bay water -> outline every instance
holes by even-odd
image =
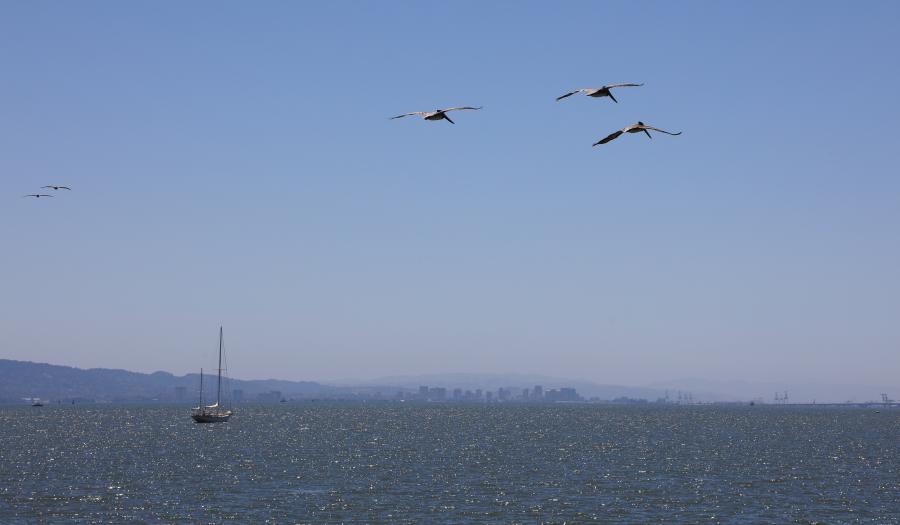
[[[900,523],[900,409],[754,406],[466,405],[424,405],[303,402],[239,407],[229,423],[200,425],[191,422],[188,406],[60,406],[0,408],[0,524],[37,523],[767,523]]]

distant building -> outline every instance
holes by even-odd
[[[418,391],[419,397],[423,400],[427,400],[428,398],[429,387],[427,386],[420,386]]]
[[[539,401],[543,400],[544,396],[543,387],[540,385],[535,385],[532,390],[531,399]]]
[[[578,395],[576,389],[572,388],[565,388],[548,390],[544,395],[544,400],[551,402],[569,402],[582,400]]]
[[[455,388],[452,393],[452,397],[454,401],[460,401],[463,397],[462,389],[458,388]]]
[[[489,391],[485,392],[485,398],[487,402],[492,402],[493,400],[493,393],[492,391]]]
[[[580,400],[580,399],[575,388],[560,388],[560,396],[562,401],[576,401]]]
[[[446,401],[446,388],[440,387],[428,388],[427,399],[430,401]]]

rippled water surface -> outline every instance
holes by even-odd
[[[351,405],[308,403],[240,408],[227,424],[197,425],[190,420],[187,407],[0,407],[0,523],[79,522],[404,523],[563,523],[605,522],[642,523],[900,523],[900,410],[755,407],[652,408],[593,406],[451,406]]]

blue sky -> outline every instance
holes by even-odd
[[[898,3],[756,2],[638,2],[268,3],[5,2],[0,9],[0,203],[0,357],[76,365],[187,372],[209,364],[219,323],[224,324],[234,376],[321,379],[438,372],[541,373],[637,385],[687,376],[724,379],[895,384],[900,367],[900,237],[900,189],[896,124],[900,119],[895,33],[900,17]],[[619,103],[583,97],[553,100],[571,89],[615,82],[645,82],[645,87],[617,91]],[[597,149],[591,143],[636,120],[685,133],[679,137],[629,135]],[[481,105],[484,111],[457,113],[454,125],[388,116],[455,105]],[[70,184],[74,191],[48,200],[20,198],[46,184]]]

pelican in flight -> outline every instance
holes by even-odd
[[[483,107],[451,107],[453,108],[441,109],[430,112],[413,112],[391,117],[391,119],[396,119],[415,115],[423,117],[426,120],[438,121],[444,119],[452,124],[456,124],[446,114],[447,112],[459,110],[479,110]]]
[[[618,102],[609,89],[623,87],[636,87],[643,86],[643,82],[639,84],[635,83],[620,83],[616,84],[606,85],[599,88],[584,88],[573,91],[556,98],[557,102],[558,101],[578,93],[583,93],[588,96],[593,97],[607,97],[607,96],[617,103]]]
[[[42,189],[46,189],[61,190],[59,189],[71,190],[71,188],[66,186],[60,186],[49,185],[41,187]]]
[[[29,194],[27,195],[23,195],[23,197],[32,197],[36,198],[45,197],[53,197],[53,195],[45,194]]]
[[[638,133],[642,132],[646,133],[648,137],[652,139],[652,137],[648,131],[651,130],[671,135],[679,135],[683,132],[670,132],[651,126],[647,125],[640,121],[637,122],[637,123],[612,133],[599,141],[592,145],[595,146],[608,143],[625,133]]]

